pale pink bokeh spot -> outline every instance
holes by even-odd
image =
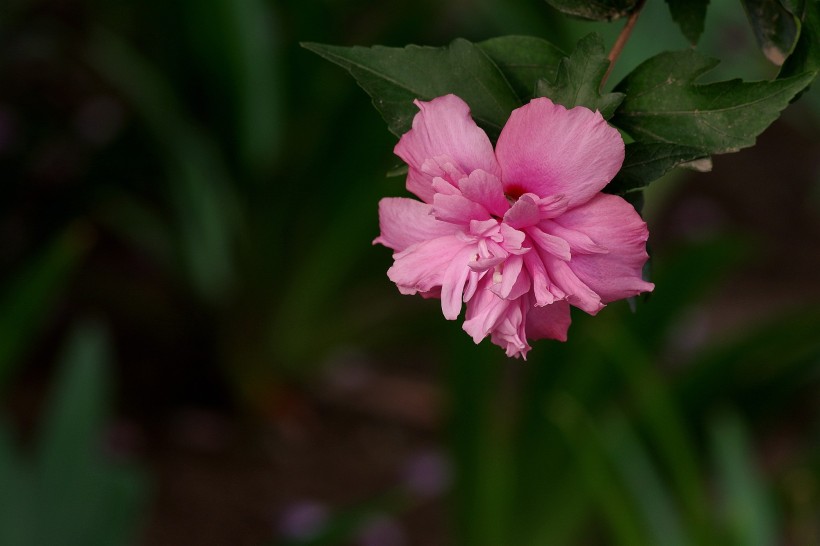
[[[625,145],[618,131],[607,124],[600,114],[582,107],[567,109],[541,97],[512,112],[494,148],[486,134],[472,120],[468,105],[456,95],[446,95],[427,102],[415,101],[420,111],[393,151],[408,164],[407,189],[421,199],[384,198],[379,205],[381,235],[374,241],[394,250],[394,263],[387,273],[402,293],[440,298],[444,317],[454,321],[466,303],[464,329],[477,343],[489,335],[492,342],[504,348],[508,356],[526,357],[530,340],[548,338],[566,341],[571,304],[593,315],[610,302],[653,290],[653,285],[641,278],[646,258],[647,227],[634,208],[621,198],[600,192],[622,166]]]

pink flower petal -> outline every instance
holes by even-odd
[[[540,223],[539,227],[546,232],[559,238],[567,242],[570,250],[573,255],[582,254],[604,254],[609,252],[605,247],[594,241],[586,234],[576,230],[566,228],[557,222],[546,220]]]
[[[469,244],[458,237],[451,235],[430,240],[413,245],[401,252],[394,254],[394,265],[387,270],[388,277],[397,285],[402,294],[414,294],[418,292],[429,292],[442,286],[445,273],[454,256],[456,256]]]
[[[526,356],[531,348],[527,341],[525,323],[528,310],[528,298],[523,297],[510,302],[506,307],[502,316],[494,328],[491,334],[491,341],[495,344],[505,349],[506,356],[518,358],[519,356],[526,360]]]
[[[532,227],[527,230],[528,234],[537,247],[564,261],[569,261],[571,258],[571,252],[569,243],[565,240],[559,237],[547,233],[536,227]]]
[[[574,255],[570,266],[579,279],[597,293],[605,303],[653,290],[654,284],[642,280],[642,269],[648,257],[645,247],[648,236],[647,226],[631,205],[621,198],[613,195],[599,194],[586,204],[571,210],[556,220],[567,228],[583,233],[609,251],[605,254]]]
[[[522,195],[504,215],[504,222],[513,228],[520,229],[535,225],[540,221],[540,214],[538,205],[530,195]]]
[[[499,297],[487,288],[487,279],[491,282],[491,275],[487,274],[484,279],[473,297],[467,304],[465,319],[462,327],[472,338],[475,343],[479,343],[483,339],[491,332],[501,318],[510,302]]]
[[[524,262],[531,278],[533,295],[537,306],[542,306],[553,303],[557,297],[565,297],[563,293],[557,296],[551,290],[552,284],[550,281],[545,267],[538,252],[530,252],[523,255]]]
[[[429,160],[443,156],[450,158],[455,166],[466,175],[479,168],[499,178],[501,171],[495,158],[491,142],[487,136],[475,123],[471,117],[468,105],[456,95],[445,95],[428,102],[414,101],[420,110],[413,119],[412,129],[403,135],[394,149],[395,153],[409,165],[407,188],[426,202],[431,202],[432,193],[429,189],[433,176],[429,172]],[[428,162],[427,173],[422,167]]]
[[[445,272],[442,280],[441,303],[444,317],[449,320],[455,320],[458,316],[461,309],[463,293],[470,273],[474,273],[467,265],[474,253],[474,249],[470,246],[466,246],[457,254],[450,257],[450,263]]]
[[[546,253],[541,253],[541,256],[544,261],[548,274],[558,288],[566,293],[566,300],[571,304],[579,308],[592,315],[594,315],[604,307],[598,294],[594,291],[581,280],[578,277],[572,269],[570,263],[566,262]]]
[[[543,197],[562,194],[568,199],[570,207],[586,202],[609,182],[620,169],[624,156],[624,143],[618,131],[607,124],[599,113],[579,106],[569,110],[562,106],[554,104],[547,98],[538,98],[513,111],[498,139],[496,154],[502,170],[502,179],[506,194],[513,195],[531,192]]]
[[[397,251],[401,251],[414,244],[455,233],[460,228],[435,219],[431,214],[432,210],[431,206],[413,199],[403,198],[384,198],[379,201],[379,221],[381,233],[372,243],[380,244]]]
[[[570,310],[568,302],[563,301],[558,301],[552,304],[539,307],[537,306],[530,309],[526,321],[526,334],[529,339],[553,339],[561,341],[567,341],[567,332],[571,322]]]
[[[538,205],[541,219],[547,219],[559,216],[567,210],[569,204],[567,199],[564,195],[560,194],[541,198]]]
[[[469,199],[484,206],[484,208],[492,214],[501,218],[510,207],[504,195],[501,181],[494,175],[482,170],[475,170],[466,178],[459,181],[459,187],[463,195]]]
[[[525,253],[529,250],[523,247],[526,237],[525,233],[515,229],[506,224],[501,224],[499,231],[503,239],[504,248],[510,251],[508,252],[521,254]]]
[[[445,179],[440,176],[435,176],[432,180],[431,186],[435,194],[452,195],[461,195],[461,192],[456,184]],[[455,180],[460,180],[466,176],[462,174]]]
[[[516,299],[529,291],[530,285],[529,276],[523,268],[524,261],[522,256],[516,255],[511,255],[504,263],[502,267],[492,273],[492,282],[488,288],[500,297],[504,299]]]
[[[460,195],[445,195],[438,193],[434,195],[432,208],[435,218],[441,221],[456,224],[461,224],[466,227],[470,225],[471,221],[475,220],[479,221],[490,220],[491,216],[482,205]]]

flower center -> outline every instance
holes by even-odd
[[[505,187],[504,193],[506,198],[511,205],[515,203],[526,191],[524,188],[517,184],[510,184]]]

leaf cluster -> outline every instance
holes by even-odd
[[[711,155],[733,152],[749,146],[814,79],[820,64],[820,5],[817,1],[744,1],[764,51],[784,65],[777,80],[747,82],[737,79],[705,84],[698,81],[720,62],[692,50],[664,52],[644,61],[609,92],[602,92],[610,62],[600,37],[594,33],[581,39],[569,55],[539,37],[506,36],[476,43],[458,38],[446,47],[345,47],[305,42],[304,47],[347,70],[373,99],[373,103],[397,137],[407,131],[417,110],[412,101],[430,99],[453,92],[469,104],[476,121],[494,141],[513,110],[536,97],[546,97],[569,108],[581,106],[596,110],[630,138],[623,167],[606,191],[621,195],[637,191],[680,165],[708,169]],[[566,13],[591,19],[614,19],[640,7],[638,1],[610,0],[587,2],[548,0],[552,6]],[[695,42],[702,31],[708,0],[687,1],[667,0],[672,14],[690,41]]]

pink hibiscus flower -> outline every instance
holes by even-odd
[[[622,136],[597,113],[582,107],[567,109],[541,97],[514,111],[500,134],[495,150],[486,134],[472,120],[468,105],[457,96],[447,95],[428,102],[415,101],[420,110],[393,151],[409,165],[406,188],[421,199],[384,198],[379,205],[381,235],[374,241],[394,250],[394,263],[387,273],[402,293],[440,299],[444,318],[455,320],[466,302],[464,329],[477,343],[487,336],[510,356],[525,356],[530,349],[527,339],[553,338],[565,342],[570,321],[570,304],[594,315],[607,303],[653,290],[654,285],[642,279],[641,272],[646,259],[647,227],[633,207],[621,198],[600,192],[619,170],[625,156]]]

